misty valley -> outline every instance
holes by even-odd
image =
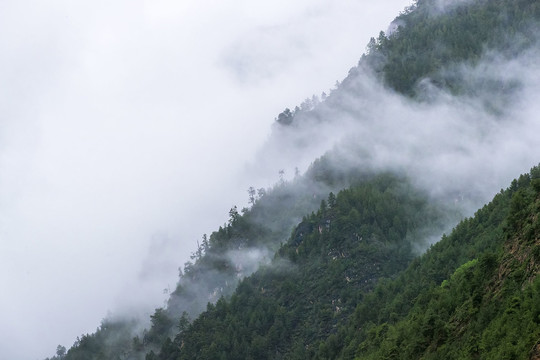
[[[247,206],[232,206],[226,223],[198,239],[190,260],[180,267],[178,281],[167,293],[167,301],[149,316],[109,314],[93,333],[81,334],[73,344],[60,344],[47,360],[307,359],[540,359],[540,118],[540,31],[540,2],[533,0],[418,0],[398,14],[389,29],[371,38],[356,65],[330,90],[285,109],[275,117],[271,132],[249,168],[253,172],[272,171],[276,180],[273,186],[246,188]]]

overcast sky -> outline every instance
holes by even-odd
[[[258,2],[244,0],[118,1],[5,0],[0,2],[0,279],[0,359],[40,359],[53,355],[57,344],[71,346],[79,334],[93,332],[108,312],[150,311],[164,302],[163,288],[174,288],[178,267],[184,263],[203,233],[210,233],[226,220],[228,208],[247,201],[247,186],[269,186],[278,176],[264,184],[251,184],[249,178],[238,179],[238,175],[268,135],[274,117],[286,107],[298,105],[304,98],[330,89],[357,62],[371,36],[376,36],[411,1],[309,0]]]

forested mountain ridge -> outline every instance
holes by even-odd
[[[538,168],[521,177],[470,218],[465,220],[418,259],[414,257],[458,220],[468,200],[485,179],[432,196],[404,171],[366,166],[373,154],[339,145],[312,163],[305,175],[298,175],[292,180],[281,179],[272,189],[248,189],[250,208],[230,210],[228,223],[202,239],[190,262],[185,263],[177,285],[165,307],[155,310],[145,331],[136,320],[105,319],[96,333],[81,336],[67,352],[60,350],[55,359],[202,359],[409,358],[509,358],[526,356],[538,339],[538,279],[537,186]],[[387,88],[417,102],[429,102],[433,88],[458,97],[482,98],[482,104],[496,116],[519,92],[520,82],[488,76],[473,79],[460,69],[463,64],[474,67],[487,52],[496,51],[499,56],[510,58],[536,46],[540,7],[536,1],[432,1],[419,1],[393,21],[393,30],[372,40],[360,62],[334,90],[320,99],[313,97],[295,109],[279,114],[273,137],[301,150],[325,137],[324,122],[329,129],[343,125],[334,119],[341,117],[357,122],[378,121],[368,104],[380,101],[378,87]],[[529,335],[517,338],[517,324],[521,322]],[[279,146],[278,151],[288,155],[287,149]]]
[[[501,101],[502,97],[512,95],[512,90],[519,85],[512,81],[502,81],[494,76],[477,79],[467,77],[460,69],[463,65],[474,66],[480,62],[483,57],[493,54],[499,57],[510,59],[538,44],[538,33],[540,14],[540,5],[535,0],[497,0],[451,1],[425,0],[416,2],[395,18],[386,33],[381,31],[379,35],[371,39],[357,66],[350,69],[347,77],[328,94],[323,94],[322,101],[315,95],[293,110],[287,109],[276,118],[278,124],[291,125],[296,117],[302,122],[306,118],[325,119],[326,107],[344,108],[344,99],[353,96],[364,96],[366,90],[359,86],[366,71],[374,73],[386,86],[399,93],[422,100],[430,97],[431,86],[450,92],[456,95],[479,96],[486,92],[497,98],[492,102]]]
[[[476,64],[487,51],[496,51],[498,55],[511,58],[521,51],[531,46],[537,41],[538,19],[540,15],[540,6],[538,2],[529,0],[509,1],[505,0],[455,1],[439,1],[423,0],[418,2],[413,7],[396,18],[393,23],[393,30],[389,36],[381,34],[368,45],[368,53],[362,60],[371,64],[382,76],[386,84],[397,91],[409,95],[416,95],[419,81],[428,77],[437,86],[449,89],[455,93],[462,91],[470,91],[460,78],[451,77],[452,73],[441,73],[441,69],[463,62]]]
[[[513,121],[510,112],[524,97],[525,82],[536,77],[538,56],[540,9],[535,0],[511,1],[507,0],[487,1],[450,1],[431,0],[416,2],[397,17],[386,31],[372,38],[358,64],[350,69],[347,76],[330,90],[307,98],[299,106],[287,108],[276,117],[276,125],[267,145],[263,148],[259,166],[254,170],[263,172],[270,167],[274,173],[283,168],[290,170],[313,161],[312,152],[322,153],[335,149],[335,138],[353,138],[354,144],[345,149],[342,143],[336,150],[356,153],[346,156],[357,166],[380,168],[373,150],[377,145],[387,152],[395,152],[396,142],[408,150],[420,144],[422,131],[437,130],[437,123],[445,124],[438,111],[430,111],[441,106],[452,106],[451,112],[458,120],[452,119],[450,126],[457,122],[469,134],[475,130],[469,128],[481,123],[486,116],[486,122]],[[390,127],[408,130],[404,138],[393,139]],[[273,168],[271,159],[287,154],[279,168]],[[418,137],[415,144],[399,142],[413,136]],[[391,165],[399,168],[412,165],[402,161]],[[516,171],[522,172],[536,163],[535,159],[525,167]],[[493,128],[488,125],[480,131],[479,136]],[[470,114],[481,107],[482,114]],[[409,118],[424,117],[412,123]],[[417,114],[410,110],[411,105],[417,108]],[[402,155],[398,152],[387,155],[395,157]],[[481,201],[489,201],[492,193]],[[535,74],[525,75],[530,70]],[[448,156],[443,152],[438,156]]]
[[[288,242],[281,247],[272,262],[241,282],[230,300],[221,299],[214,305],[209,305],[205,312],[186,327],[172,340],[166,341],[159,355],[151,355],[146,358],[211,359],[215,358],[254,359],[306,358],[305,348],[332,333],[337,325],[351,314],[365,293],[369,292],[380,277],[391,277],[403,269],[414,256],[413,249],[416,243],[441,232],[443,212],[429,203],[424,195],[415,190],[404,180],[391,175],[380,175],[335,194],[331,193],[316,212],[306,217],[294,230]]]
[[[527,174],[514,181],[510,187],[496,196],[491,203],[478,211],[475,216],[460,223],[449,236],[445,236],[423,256],[414,260],[410,267],[397,279],[378,284],[376,289],[357,310],[347,329],[343,327],[336,338],[327,340],[323,348],[334,352],[326,355],[331,358],[349,358],[352,353],[358,358],[375,359],[385,358],[394,359],[460,359],[464,358],[495,359],[514,359],[537,358],[540,335],[540,281],[539,275],[540,247],[540,223],[537,216],[540,211],[540,167],[535,167]]]
[[[176,287],[171,293],[165,307],[156,309],[146,326],[136,319],[121,319],[111,318],[105,319],[95,333],[82,335],[65,355],[65,359],[89,359],[144,358],[146,353],[153,349],[157,351],[165,340],[176,333],[178,320],[197,317],[210,303],[214,303],[223,296],[230,297],[241,279],[256,270],[260,264],[267,263],[272,259],[274,253],[290,234],[291,229],[305,214],[317,209],[321,200],[333,189],[339,189],[354,178],[368,178],[373,175],[337,172],[323,162],[319,162],[312,167],[312,172],[290,181],[280,180],[272,188],[248,189],[250,207],[238,210],[236,206],[230,209],[228,222],[209,235],[203,235],[201,241],[197,241],[197,250],[192,254],[191,259],[180,268],[179,280]]]
[[[522,175],[471,218],[463,220],[453,231],[431,247],[426,254],[416,259],[400,274],[412,257],[410,240],[418,233],[418,224],[432,228],[437,221],[436,211],[414,191],[401,192],[407,182],[390,176],[381,176],[329,197],[316,212],[301,222],[278,252],[272,263],[242,281],[230,299],[221,299],[190,324],[186,317],[181,318],[175,337],[165,339],[160,353],[150,352],[146,359],[262,359],[394,358],[399,359],[424,358],[523,358],[537,351],[535,345],[540,338],[539,255],[540,168],[534,167],[529,174]],[[377,225],[381,219],[392,219],[391,224]]]

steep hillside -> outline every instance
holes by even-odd
[[[396,18],[392,24],[390,34],[381,34],[377,39],[373,39],[368,46],[368,53],[362,60],[372,65],[383,78],[386,84],[399,92],[409,95],[417,95],[419,82],[428,77],[436,86],[447,88],[454,92],[486,90],[504,92],[510,90],[504,84],[488,83],[482,84],[483,89],[478,89],[478,83],[472,88],[466,80],[444,70],[451,66],[465,62],[473,65],[479,62],[486,52],[495,52],[500,56],[510,58],[537,42],[538,20],[540,16],[540,6],[537,1],[531,0],[511,1],[507,0],[447,1],[419,0],[414,6]],[[498,90],[492,86],[503,86]]]
[[[372,39],[365,53],[344,79],[327,92],[306,98],[299,106],[287,108],[276,117],[276,126],[266,146],[261,150],[260,163],[254,170],[264,172],[269,167],[275,174],[278,170],[270,159],[283,158],[278,167],[291,171],[296,166],[303,168],[313,161],[313,153],[318,156],[327,151],[346,151],[341,160],[358,167],[411,169],[409,176],[421,172],[423,163],[416,168],[414,159],[431,154],[439,159],[451,157],[456,150],[473,151],[477,150],[473,145],[492,135],[493,123],[507,126],[509,132],[516,120],[513,112],[527,95],[529,80],[538,78],[538,41],[540,14],[538,3],[534,0],[512,1],[508,0],[488,1],[479,0],[463,1],[430,1],[419,1],[398,16],[387,31]],[[469,187],[477,187],[466,196],[471,198],[483,186],[475,180]],[[445,140],[456,137],[454,144],[438,141],[430,144],[430,138],[437,139],[445,136]],[[538,159],[533,159],[525,167],[515,170],[521,172],[535,164]],[[493,193],[474,204],[476,208],[490,199]],[[451,189],[462,193],[471,189],[462,187]],[[495,187],[494,191],[508,181],[509,177]],[[441,128],[446,128],[447,134],[440,134]],[[453,184],[443,184],[448,188]]]
[[[389,175],[381,175],[342,191],[336,196],[332,193],[321,205],[318,211],[306,217],[294,230],[288,242],[281,247],[273,261],[242,282],[229,300],[220,299],[171,341],[167,341],[157,358],[202,359],[224,358],[255,359],[304,358],[305,345],[326,337],[333,332],[336,326],[349,316],[380,277],[389,277],[404,269],[414,254],[412,249],[428,237],[441,232],[442,211],[429,204],[425,195],[412,188],[405,180]]]
[[[394,20],[392,31],[373,39],[358,65],[327,96],[307,98],[299,107],[279,113],[274,131],[257,164],[265,172],[264,151],[290,165],[307,160],[311,165],[305,174],[288,181],[282,178],[272,189],[248,189],[250,208],[230,210],[228,223],[201,240],[190,261],[185,264],[165,307],[157,309],[146,322],[107,318],[94,334],[82,335],[66,353],[60,346],[56,359],[219,359],[392,358],[464,358],[525,356],[538,339],[537,323],[538,261],[538,168],[516,180],[471,218],[466,219],[419,258],[414,258],[460,219],[464,211],[487,201],[484,189],[487,177],[459,179],[455,154],[468,158],[477,148],[486,153],[497,140],[488,136],[503,125],[513,128],[507,105],[521,96],[522,83],[516,78],[485,70],[482,76],[470,76],[481,61],[530,55],[535,59],[540,8],[535,0],[418,1]],[[314,161],[312,156],[314,148],[327,153]],[[528,335],[515,337],[518,322]],[[446,123],[438,117],[443,112],[453,112]],[[336,143],[334,132],[348,139]],[[424,124],[434,124],[438,135]],[[414,113],[418,119],[411,121],[406,117]],[[441,105],[439,98],[451,99]]]
[[[405,272],[394,280],[380,283],[358,308],[348,326],[340,329],[337,337],[329,339],[319,347],[318,358],[406,359],[516,359],[537,358],[540,335],[540,281],[539,275],[540,247],[540,168],[536,167],[512,183],[511,187],[497,195],[492,202],[477,212],[473,218],[465,220],[420,258],[415,260]]]
[[[292,181],[280,180],[274,187],[267,189],[248,189],[250,208],[238,209],[234,207],[230,209],[228,222],[209,235],[203,236],[190,260],[180,268],[179,280],[176,287],[172,292],[165,307],[157,309],[147,322],[142,322],[135,317],[127,320],[113,317],[105,319],[95,333],[81,335],[66,354],[64,359],[86,359],[111,358],[128,356],[135,359],[144,358],[147,351],[159,349],[165,339],[175,334],[177,321],[184,315],[194,319],[205,309],[208,303],[214,303],[223,296],[227,297],[232,294],[240,280],[254,272],[262,264],[269,263],[275,252],[289,236],[292,228],[300,221],[305,214],[317,209],[322,199],[326,198],[329,192],[343,187],[350,182],[372,177],[374,175],[338,172],[327,166],[325,162],[319,162],[312,167],[312,171],[304,176],[298,176]]]
[[[461,222],[449,236],[445,236],[424,255],[416,260],[398,277],[381,281],[373,288],[379,277],[395,274],[405,265],[410,243],[403,238],[408,231],[414,239],[415,224],[430,222],[434,213],[416,196],[397,197],[385,179],[365,184],[330,197],[317,212],[302,222],[271,264],[242,282],[230,300],[220,299],[190,325],[183,323],[173,340],[167,340],[159,354],[150,353],[147,359],[264,359],[393,358],[398,359],[519,358],[536,357],[538,352],[540,303],[539,254],[540,168],[536,167],[514,182],[471,218]],[[382,232],[374,223],[385,219],[394,219]],[[410,225],[404,232],[403,224]]]

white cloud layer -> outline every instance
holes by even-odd
[[[37,359],[52,355],[58,343],[69,347],[80,334],[94,331],[109,310],[116,313],[141,308],[150,311],[164,300],[161,289],[175,284],[177,267],[185,262],[202,233],[210,232],[225,221],[229,207],[247,199],[248,178],[237,180],[236,175],[267,136],[273,117],[285,107],[297,105],[307,96],[329,89],[357,61],[369,39],[383,29],[410,1],[394,0],[389,2],[308,0],[257,3],[245,0],[121,1],[67,1],[8,0],[0,3],[0,212],[0,314],[0,359]]]
[[[540,141],[537,135],[540,131],[538,99],[540,95],[540,49],[536,46],[512,59],[487,51],[477,65],[455,65],[441,71],[450,73],[456,78],[462,79],[467,95],[453,96],[431,85],[428,78],[420,82],[430,100],[414,101],[386,88],[369,73],[359,68],[356,77],[348,83],[349,90],[339,94],[338,106],[329,107],[324,104],[315,110],[315,114],[293,120],[293,126],[278,126],[271,139],[259,153],[259,161],[252,166],[259,174],[270,168],[272,173],[281,168],[290,174],[297,165],[303,172],[316,157],[330,150],[334,167],[402,172],[411,178],[414,183],[437,198],[454,201],[466,215],[470,216],[521,173],[525,173],[540,162]]]

